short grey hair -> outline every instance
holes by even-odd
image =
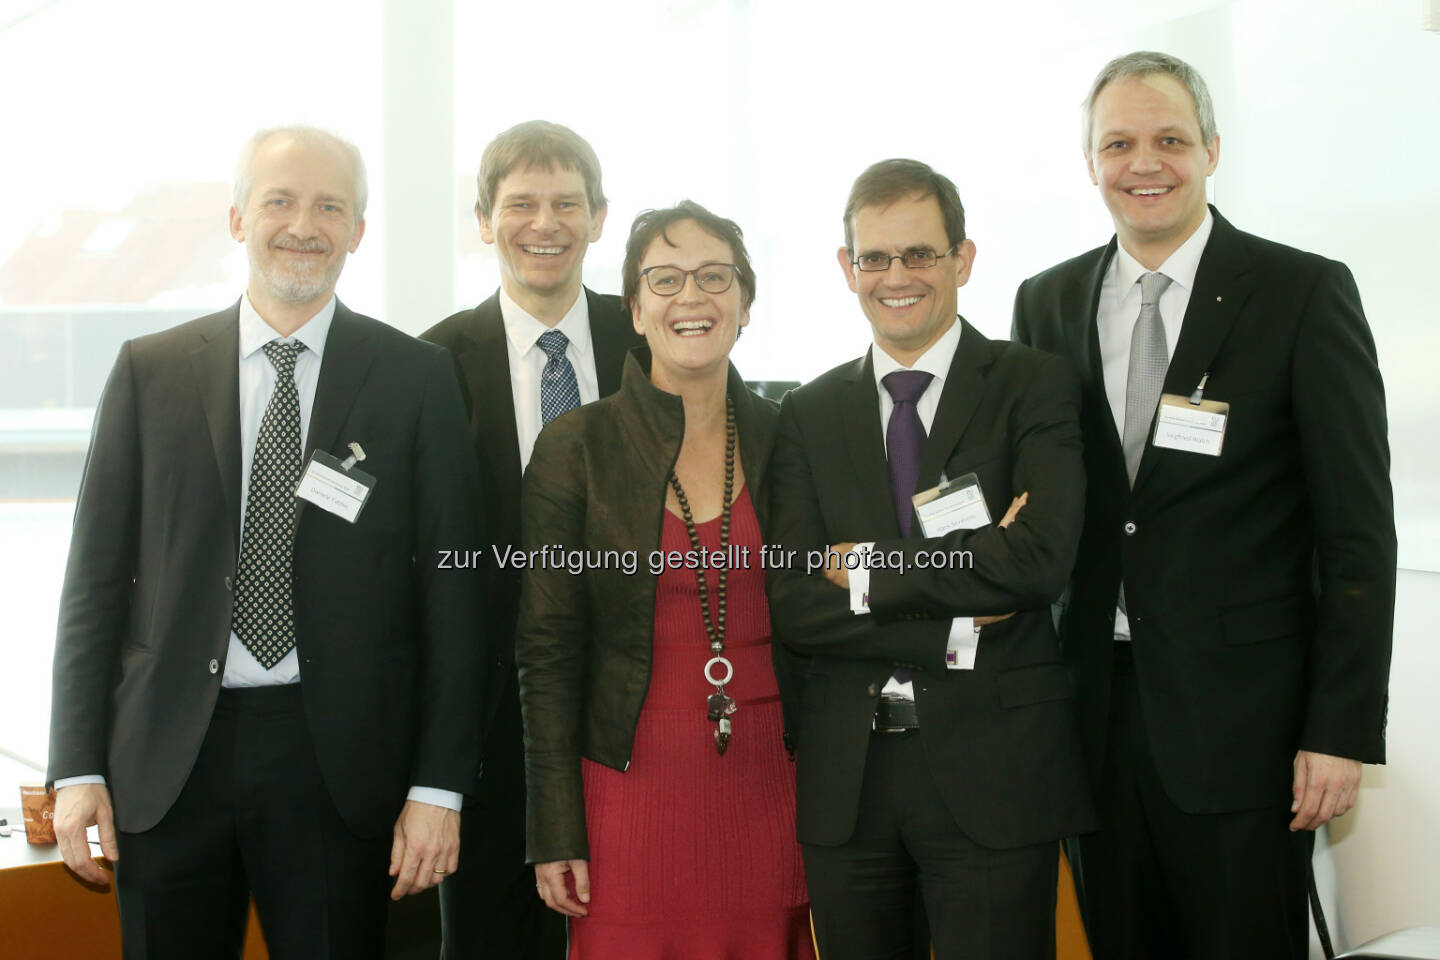
[[[1213,104],[1207,85],[1198,71],[1187,63],[1171,55],[1152,51],[1137,51],[1113,59],[1102,68],[1093,81],[1088,95],[1083,103],[1083,149],[1086,156],[1090,156],[1092,149],[1094,104],[1104,87],[1115,80],[1127,77],[1143,77],[1158,74],[1172,76],[1188,91],[1194,105],[1203,143],[1208,146],[1217,136]]]
[[[251,168],[255,154],[266,141],[275,136],[288,136],[310,145],[328,146],[337,149],[349,159],[353,171],[356,221],[363,219],[368,199],[368,190],[365,165],[360,151],[354,144],[327,130],[307,125],[291,125],[258,130],[247,139],[240,152],[235,169],[232,192],[232,201],[236,209],[243,211],[248,200],[251,188]]]

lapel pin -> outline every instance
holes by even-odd
[[[1217,302],[1223,302],[1223,297],[1221,296],[1217,296],[1216,299]]]

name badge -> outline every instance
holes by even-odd
[[[1160,400],[1152,443],[1158,447],[1219,457],[1221,452],[1228,418],[1229,403],[1196,399],[1173,394],[1163,394]]]
[[[355,463],[366,456],[358,443],[351,443],[352,454],[343,461],[322,450],[313,451],[297,487],[296,496],[352,523],[356,521],[377,482],[375,477],[354,467]]]
[[[965,529],[978,529],[989,524],[991,520],[977,475],[972,472],[952,480],[943,480],[940,485],[917,494],[912,498],[922,533],[927,537],[940,537],[954,530]]]

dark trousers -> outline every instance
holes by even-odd
[[[1146,735],[1129,644],[1116,645],[1105,762],[1097,795],[1100,830],[1068,845],[1084,920],[1095,960],[1304,960],[1308,954],[1307,868],[1313,848],[1313,833],[1288,831],[1288,804],[1257,810],[1201,815],[1185,813],[1172,803],[1158,777]]]
[[[194,767],[176,802],[157,826],[143,833],[119,833],[116,875],[124,957],[128,960],[200,960],[241,957],[249,901],[253,895],[270,957],[275,960],[380,957],[383,953],[391,837],[359,838],[341,820],[321,779],[304,714],[299,685],[222,692]]]
[[[459,870],[442,882],[439,893],[443,935],[442,960],[561,960],[567,951],[564,917],[546,908],[537,893],[534,868],[525,863],[525,791],[522,724],[515,667],[506,668],[496,705],[497,711],[485,740],[486,755],[475,798],[462,810]]]
[[[820,956],[825,960],[910,960],[916,947],[914,924],[917,899],[923,904],[936,960],[1047,960],[1056,954],[1054,921],[1059,851],[1055,842],[1007,850],[985,849],[969,839],[954,821],[929,771],[918,734],[873,734],[870,740],[855,832],[845,844],[831,847],[806,844],[802,847]]]

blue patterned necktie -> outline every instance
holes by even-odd
[[[542,370],[540,392],[542,424],[547,424],[560,415],[580,405],[580,397],[574,368],[565,354],[569,342],[565,334],[557,330],[550,330],[538,337],[538,345],[548,358]]]
[[[252,461],[244,519],[242,543],[235,582],[232,629],[265,670],[273,667],[296,646],[293,604],[293,542],[296,505],[295,490],[301,475],[301,428],[298,392],[294,376],[298,355],[307,348],[302,342],[273,340],[262,347],[276,371],[276,381],[262,418]]]

